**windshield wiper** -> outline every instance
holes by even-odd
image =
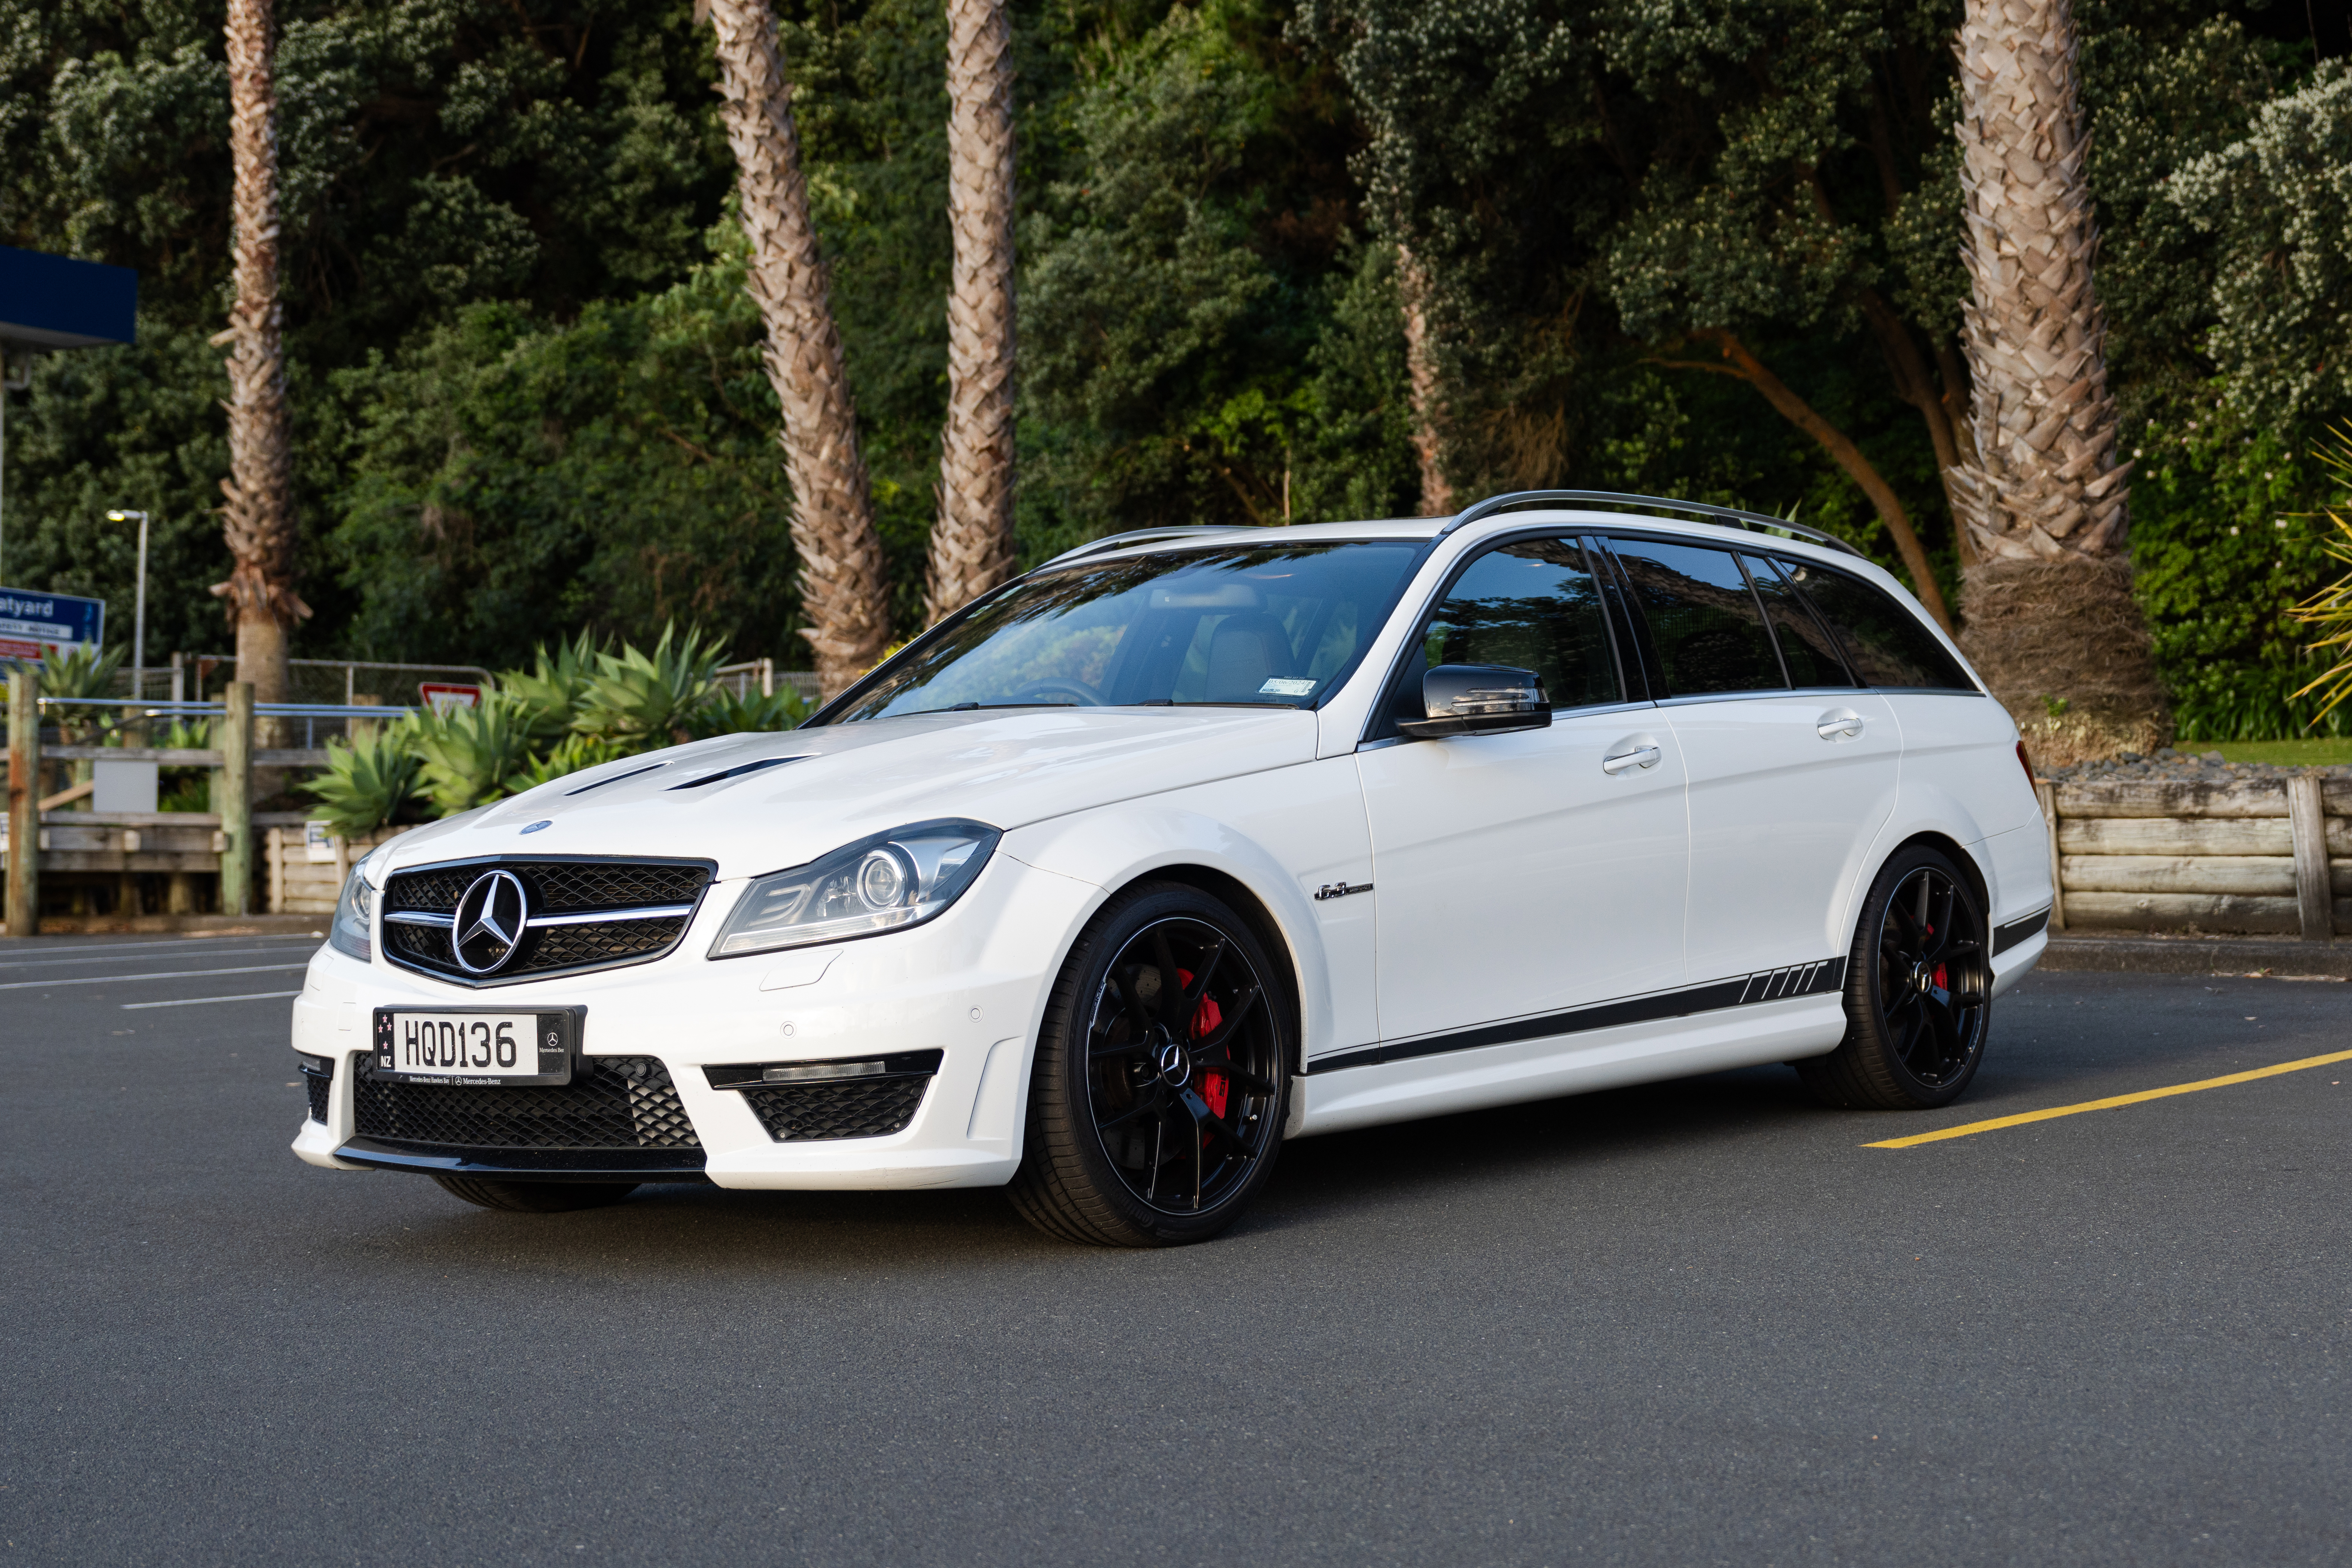
[[[1084,705],[1074,702],[1013,702],[986,704],[972,702],[963,702],[939,709],[914,710],[898,716],[923,716],[932,714],[984,710],[993,710],[1041,707],[1080,707]]]

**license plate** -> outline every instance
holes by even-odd
[[[537,1011],[449,1008],[431,1010],[380,1007],[373,1010],[374,1077],[409,1081],[471,1085],[560,1085],[570,1083],[584,1008]]]

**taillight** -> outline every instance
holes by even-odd
[[[2035,779],[2034,770],[2024,742],[2021,740],[2016,746],[2016,754],[2030,784],[2033,783]]]

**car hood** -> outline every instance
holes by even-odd
[[[1317,715],[1295,710],[1053,709],[987,713],[940,713],[793,731],[732,735],[649,753],[583,772],[395,838],[371,877],[403,867],[488,855],[609,855],[716,859],[720,879],[800,865],[856,838],[930,818],[966,817],[1005,830],[1085,808],[1312,760],[1316,750]]]

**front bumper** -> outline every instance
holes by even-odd
[[[335,1063],[324,1122],[305,1121],[292,1150],[311,1165],[553,1180],[707,1181],[726,1188],[876,1189],[1003,1184],[1017,1167],[1031,1052],[1046,994],[1068,939],[1103,894],[1090,884],[1029,867],[1000,850],[982,878],[946,915],[912,931],[817,948],[711,962],[703,957],[742,884],[715,885],[675,951],[651,963],[488,989],[474,990],[321,948],[293,1009],[293,1047]],[[693,1132],[694,1145],[591,1150],[500,1147],[363,1137],[355,1102],[355,1060],[369,1054],[374,1007],[488,1005],[519,1009],[584,1006],[581,1057],[587,1062],[635,1058],[658,1062]],[[741,1090],[712,1089],[704,1067],[837,1060],[938,1051],[939,1064],[903,1129],[882,1136],[773,1136]]]

